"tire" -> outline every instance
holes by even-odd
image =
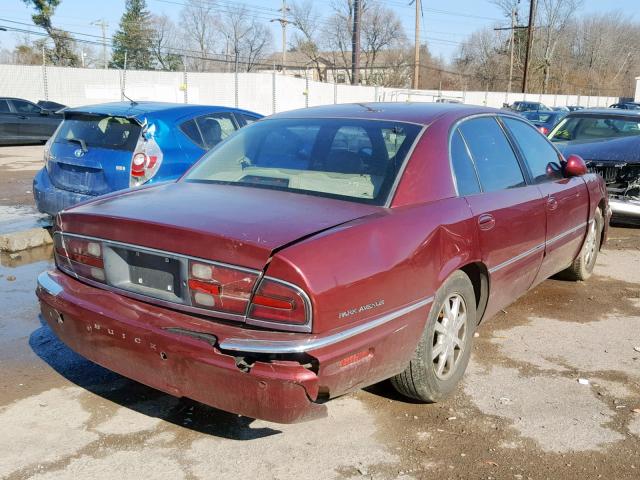
[[[422,335],[413,357],[405,371],[391,378],[391,383],[398,392],[412,399],[428,403],[432,403],[442,400],[452,392],[462,378],[469,361],[473,337],[476,325],[476,300],[472,284],[468,276],[463,271],[456,271],[445,281],[436,294]],[[446,311],[452,312],[458,299],[466,314],[463,325],[458,329],[455,342],[446,332],[455,333],[455,327],[447,331],[447,325],[452,325]],[[453,357],[446,354],[452,351],[448,348],[453,346]],[[442,353],[437,355],[436,348]],[[442,361],[443,367],[439,368]]]
[[[589,223],[585,240],[579,254],[574,260],[569,268],[561,272],[561,277],[573,281],[583,281],[588,279],[592,274],[600,247],[603,225],[603,217],[599,207],[595,212],[593,222]]]

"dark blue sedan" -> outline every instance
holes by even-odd
[[[148,102],[118,102],[67,109],[61,124],[45,146],[44,156],[45,166],[34,178],[33,191],[37,207],[41,212],[54,215],[61,210],[81,202],[118,190],[135,187],[153,182],[171,181],[177,179],[207,151],[240,128],[262,117],[256,113],[227,107]]]

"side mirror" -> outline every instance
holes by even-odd
[[[40,115],[45,116],[49,116],[52,112],[49,110],[45,109],[41,109],[40,114]]]
[[[564,165],[564,173],[566,177],[573,177],[585,175],[588,171],[586,164],[582,157],[572,154],[568,156]]]

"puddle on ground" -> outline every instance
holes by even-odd
[[[0,234],[10,233],[27,230],[40,227],[46,227],[51,226],[51,217],[45,214],[38,212],[34,207],[28,206],[0,206]]]
[[[12,254],[0,253],[0,364],[4,365],[8,362],[17,360],[31,350],[23,347],[28,343],[30,334],[40,326],[38,303],[35,294],[36,283],[38,274],[52,266],[52,246],[48,245]]]

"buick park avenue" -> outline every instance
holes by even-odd
[[[320,107],[277,114],[240,130],[209,152],[177,182],[115,193],[61,212],[56,218],[54,232],[56,268],[39,275],[37,291],[44,318],[62,341],[91,361],[154,388],[241,415],[286,423],[326,416],[326,400],[389,378],[400,393],[419,401],[436,403],[451,393],[461,379],[469,361],[475,327],[545,279],[559,273],[575,281],[589,278],[605,236],[610,215],[603,178],[588,172],[580,156],[563,157],[545,137],[519,115],[505,111],[454,104],[392,104],[376,103]]]

